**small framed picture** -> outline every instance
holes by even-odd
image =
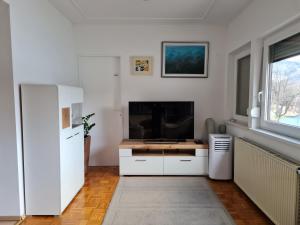
[[[153,75],[153,57],[151,56],[132,56],[130,62],[131,60],[131,74],[134,75]]]
[[[162,42],[162,72],[161,76],[164,78],[207,78],[208,76],[209,42]]]

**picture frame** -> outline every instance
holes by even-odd
[[[161,48],[161,77],[164,78],[208,78],[209,52],[209,42],[179,42],[163,41]]]
[[[131,68],[131,74],[134,75],[149,75],[147,76],[153,75],[153,57],[151,56],[132,56],[131,58],[130,56]]]

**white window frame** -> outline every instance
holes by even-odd
[[[233,118],[237,120],[245,123],[248,123],[248,116],[250,115],[244,116],[236,114],[237,99],[237,95],[238,87],[237,89],[238,81],[238,61],[243,58],[247,56],[250,56],[250,67],[251,65],[251,50],[250,48],[240,52],[234,56],[234,92],[233,111]],[[249,99],[248,104],[247,113],[248,115],[250,100],[250,79],[249,82]],[[250,71],[249,72],[250,74]]]
[[[300,32],[300,21],[296,24],[291,25],[286,28],[281,30],[278,32],[274,33],[268,37],[264,41],[264,49],[263,64],[262,85],[263,89],[262,91],[263,95],[261,103],[261,113],[260,128],[266,130],[293,138],[300,139],[300,128],[286,124],[282,124],[268,120],[269,100],[269,95],[268,95],[270,87],[270,82],[271,74],[269,60],[269,52],[270,46],[278,42],[288,38]]]

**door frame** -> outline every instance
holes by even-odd
[[[119,60],[119,69],[118,74],[120,81],[120,104],[119,109],[115,109],[115,111],[119,111],[121,118],[121,126],[122,138],[124,138],[124,116],[122,103],[122,74],[123,76],[122,69],[122,63],[123,57],[115,55],[111,55],[93,54],[78,54],[77,57],[77,75],[78,79],[79,87],[83,88],[82,80],[80,76],[80,59],[83,58],[114,58],[118,60]]]

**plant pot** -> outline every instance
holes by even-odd
[[[91,140],[91,136],[88,135],[88,136],[84,138],[84,165],[85,175],[88,171],[89,160],[90,154],[90,148]]]

